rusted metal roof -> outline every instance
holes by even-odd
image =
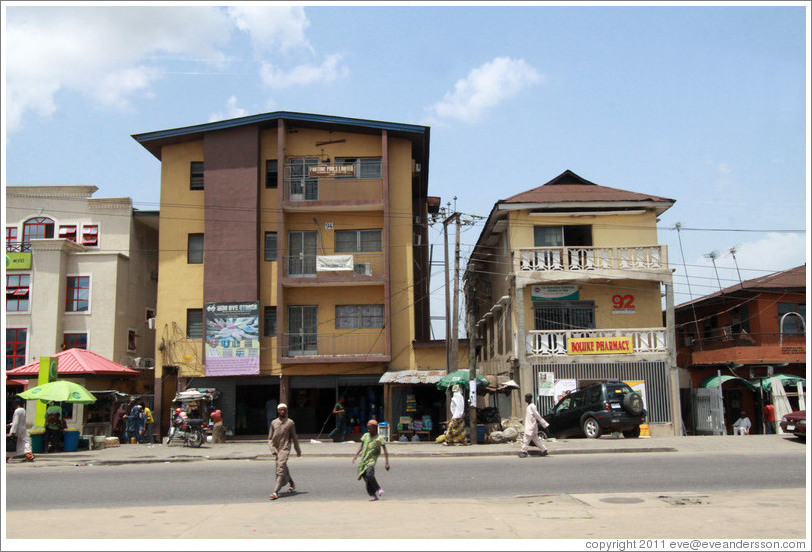
[[[378,382],[382,384],[388,383],[397,384],[434,384],[447,374],[444,370],[405,370],[399,371],[385,372]]]

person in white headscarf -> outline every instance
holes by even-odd
[[[466,440],[464,420],[465,408],[465,402],[460,385],[456,385],[452,386],[451,419],[445,434],[446,439],[443,444],[447,446],[460,443],[467,444]]]

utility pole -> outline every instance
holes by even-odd
[[[471,300],[466,302],[466,323],[469,340],[469,385],[476,387],[477,362],[476,347],[475,322],[474,318],[475,312],[474,306],[476,298],[474,289],[471,289],[476,285],[468,281],[468,292],[465,296]],[[477,427],[477,411],[476,394],[473,400],[469,407],[469,429],[471,438],[470,440],[471,444],[477,444],[478,440]]]
[[[445,258],[444,259],[445,269],[446,319],[446,345],[447,373],[456,371],[458,367],[458,345],[456,335],[458,330],[457,325],[458,295],[458,283],[457,285],[459,271],[458,267],[459,245],[459,213],[454,212],[443,221],[444,229]],[[453,327],[452,324],[452,313],[450,312],[449,281],[448,229],[448,224],[456,220],[457,222],[457,229],[456,248],[455,255],[457,258],[455,262],[455,295],[454,300]]]
[[[452,357],[454,372],[459,368],[459,276],[460,252],[460,220],[459,213],[455,211],[455,247],[454,270],[454,291],[452,333],[452,341],[451,345]]]

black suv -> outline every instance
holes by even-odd
[[[640,434],[640,424],[645,423],[646,414],[641,395],[633,390],[628,384],[618,381],[610,381],[603,383],[593,383],[572,392],[560,399],[544,418],[551,425],[540,431],[547,436],[561,437],[582,434],[589,438],[598,438],[604,432],[620,431],[627,438],[637,438]]]

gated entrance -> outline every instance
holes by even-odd
[[[722,397],[719,387],[710,387],[708,388],[697,388],[692,390],[692,397],[695,433],[698,435],[725,435],[724,415]]]

